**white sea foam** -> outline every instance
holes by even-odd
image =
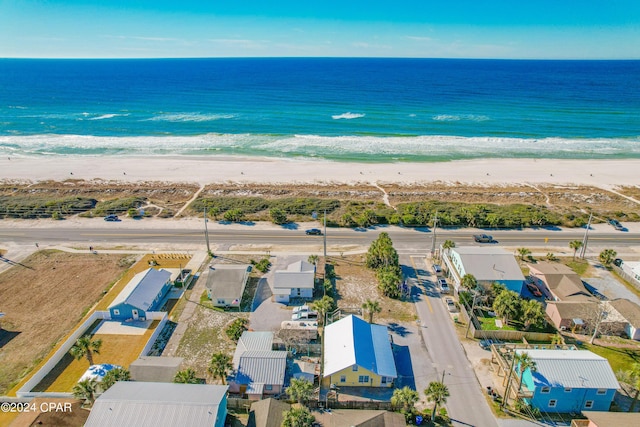
[[[206,134],[195,136],[98,137],[83,135],[54,135],[0,136],[0,155],[10,153],[14,155],[74,154],[83,155],[159,155],[178,154],[188,155],[237,154],[246,155],[291,157],[312,157],[320,159],[334,159],[391,160],[395,158],[407,160],[416,159],[446,159],[518,157],[575,158],[640,158],[640,138],[582,139],[550,138],[537,139],[482,137],[430,136],[402,137],[348,136],[333,137],[313,135],[299,135],[287,136],[252,134]]]
[[[348,112],[338,115],[333,115],[331,116],[333,120],[345,119],[347,120],[360,118],[365,117],[365,114],[359,113],[355,113]]]
[[[433,120],[438,121],[450,122],[451,121],[472,121],[476,122],[487,121],[491,119],[485,115],[458,115],[440,114],[432,117]]]
[[[180,122],[198,122],[213,121],[225,119],[231,119],[237,117],[233,114],[213,114],[191,113],[162,113],[158,115],[144,120],[145,121],[157,121]]]
[[[102,115],[90,118],[87,120],[101,120],[108,119],[121,116],[127,116],[130,114],[104,114]]]

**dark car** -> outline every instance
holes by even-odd
[[[442,270],[441,266],[437,264],[433,264],[433,269],[436,274],[438,274],[442,273]]]
[[[322,231],[320,229],[314,228],[313,229],[309,229],[304,232],[308,235],[322,235]]]
[[[482,243],[492,243],[494,242],[493,237],[485,234],[481,234],[477,235],[474,235],[473,237],[475,241],[475,242]]]
[[[117,215],[115,215],[111,214],[104,217],[104,220],[107,221],[119,221],[119,219]]]
[[[610,219],[609,218],[608,223],[612,226],[617,230],[620,231],[624,230],[624,227],[618,220],[614,219]]]
[[[540,297],[543,295],[539,288],[534,284],[532,283],[527,283],[526,285],[529,291],[536,297]]]

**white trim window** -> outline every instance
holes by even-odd
[[[557,400],[555,399],[550,399],[548,403],[548,407],[551,408],[555,408],[557,404]]]
[[[113,309],[113,312],[115,316],[119,316],[120,314],[120,313],[119,309]]]
[[[572,392],[572,388],[568,387],[567,386],[564,390],[565,393],[570,393]]]
[[[592,400],[587,400],[585,403],[585,404],[584,408],[587,409],[591,409],[593,407],[594,401]]]
[[[598,389],[597,391],[597,395],[606,395],[607,390],[605,389]]]
[[[540,393],[546,394],[550,393],[551,388],[547,386],[541,388]]]

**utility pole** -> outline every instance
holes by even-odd
[[[590,227],[590,226],[592,219],[593,214],[591,213],[586,227],[585,234],[583,239],[581,248],[580,257],[583,260],[586,253],[586,252],[588,241],[588,234]]]
[[[442,378],[441,383],[444,384],[446,370],[443,370]]]
[[[325,265],[326,263],[327,253],[326,234],[326,208],[324,211],[324,224],[323,237],[324,259]]]
[[[433,229],[432,243],[431,252],[432,259],[435,253],[436,245],[436,240],[437,234],[436,236],[438,211],[436,211],[434,219],[433,228]]]
[[[211,252],[210,248],[208,231],[207,222],[207,208],[205,205],[204,210],[204,221],[205,237],[207,249],[207,254],[210,254]]]
[[[468,334],[470,329],[471,324],[474,313],[476,302],[476,300],[478,292],[474,290],[474,295],[473,297],[471,311],[469,314],[469,318],[467,328],[465,334],[465,338],[468,338]]]

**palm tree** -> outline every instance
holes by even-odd
[[[578,240],[574,240],[574,241],[569,242],[569,247],[574,250],[573,259],[575,261],[577,250],[581,248],[583,245],[582,241]]]
[[[314,390],[313,383],[305,379],[301,379],[293,378],[290,383],[289,387],[287,387],[286,392],[290,399],[294,400],[299,403],[305,402],[309,400],[312,396]]]
[[[520,307],[520,298],[518,294],[513,291],[505,290],[500,293],[495,299],[493,304],[493,308],[496,313],[503,318],[504,324],[508,324],[509,320],[513,318],[518,314]]]
[[[315,255],[309,255],[308,260],[309,263],[312,264],[317,265],[318,259],[319,261],[319,256],[314,254]]]
[[[283,415],[282,427],[311,427],[316,419],[305,406],[292,406],[290,410],[284,412]]]
[[[606,267],[610,267],[610,266],[614,261],[617,255],[616,251],[612,249],[604,249],[599,255],[599,259],[604,266]]]
[[[451,240],[445,240],[442,245],[443,250],[447,251],[452,248],[455,248],[456,246],[455,242]]]
[[[616,372],[616,376],[618,380],[626,383],[632,386],[635,392],[634,395],[633,400],[628,411],[629,412],[633,412],[640,396],[640,363],[633,363],[630,369],[625,371],[620,371]]]
[[[227,383],[225,380],[228,373],[233,367],[230,356],[228,354],[221,352],[213,354],[210,364],[207,371],[216,377],[219,377],[221,380],[223,385]]]
[[[395,407],[402,405],[402,410],[405,414],[412,412],[415,404],[419,400],[419,396],[418,392],[406,386],[401,389],[395,389],[391,398],[391,402]]]
[[[118,381],[131,381],[130,372],[126,369],[119,367],[107,372],[103,378],[100,384],[101,390],[105,391],[115,384]]]
[[[541,303],[535,300],[522,300],[521,302],[522,320],[524,324],[525,330],[529,330],[531,325],[539,325],[543,322],[545,314]]]
[[[545,257],[547,260],[548,261],[552,262],[553,261],[557,261],[558,259],[553,252],[548,252]]]
[[[521,391],[522,388],[523,378],[525,371],[528,370],[533,373],[537,371],[537,366],[535,361],[531,358],[527,352],[520,352],[522,353],[517,353],[513,356],[518,367],[519,373],[519,387],[518,391]]]
[[[520,256],[521,261],[524,261],[524,258],[531,255],[531,251],[527,248],[523,247],[519,248],[518,247],[517,251]]]
[[[368,312],[369,318],[369,323],[373,323],[373,318],[375,313],[380,313],[381,311],[380,302],[376,301],[369,299],[368,298],[366,302],[362,304],[362,308],[366,311]]]
[[[431,419],[433,421],[435,421],[436,414],[438,406],[446,403],[447,399],[450,395],[449,391],[447,387],[444,383],[436,381],[431,381],[424,392],[428,401],[434,402],[434,406]]]
[[[331,310],[334,304],[334,299],[327,295],[324,295],[321,299],[316,301],[311,305],[312,309],[318,312],[318,317],[321,322],[324,323],[326,313]]]
[[[470,274],[466,274],[462,277],[460,285],[464,288],[470,291],[476,288],[478,283],[477,280],[474,275]]]
[[[182,370],[177,372],[174,378],[174,383],[191,384],[199,384],[200,382],[196,375],[195,371],[191,368],[186,368],[188,369]]]
[[[102,345],[102,339],[92,340],[90,336],[84,336],[79,338],[69,351],[69,352],[76,360],[80,360],[85,356],[91,366],[94,364],[93,358],[93,354],[100,354],[99,352]]]
[[[83,400],[91,406],[94,402],[96,398],[95,395],[98,387],[98,383],[96,380],[91,378],[79,382],[73,387],[72,392],[75,397]]]

